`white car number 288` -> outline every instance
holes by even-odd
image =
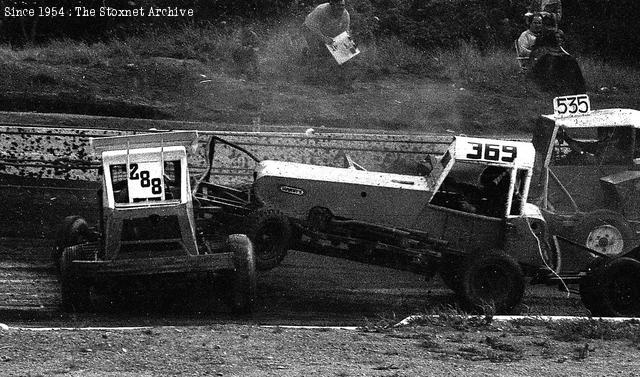
[[[131,200],[139,199],[153,199],[162,198],[163,192],[162,167],[160,162],[142,162],[140,163],[132,163],[129,165],[128,188]]]
[[[554,98],[553,102],[554,106],[554,113],[556,117],[563,117],[581,115],[587,114],[591,111],[589,97],[585,93],[580,95],[575,95],[559,97]]]

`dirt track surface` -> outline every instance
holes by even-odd
[[[0,262],[0,278],[3,282],[0,297],[4,316],[20,323],[32,323],[69,325],[71,319],[90,326],[115,325],[139,326],[147,325],[197,324],[228,321],[280,325],[314,325],[347,326],[364,325],[381,320],[400,320],[411,314],[435,311],[456,305],[456,297],[436,278],[427,283],[420,275],[292,250],[281,266],[259,275],[258,300],[255,311],[250,317],[234,318],[220,302],[198,287],[185,286],[170,290],[152,291],[145,297],[126,297],[124,305],[114,309],[106,308],[107,313],[70,315],[60,312],[58,283],[52,267],[48,260],[49,245],[46,241],[5,239],[1,250],[4,256],[20,255],[23,262]],[[522,313],[536,315],[587,315],[576,293],[568,297],[554,287],[530,286],[522,306]]]
[[[138,329],[125,331],[111,330],[84,330],[40,331],[0,330],[0,359],[4,376],[62,374],[74,376],[164,376],[168,375],[259,376],[412,376],[427,375],[450,376],[591,376],[634,375],[640,365],[636,357],[637,349],[622,341],[578,343],[550,340],[535,327],[523,326],[517,328],[498,324],[461,331],[445,326],[427,326],[376,332],[339,330],[267,328],[243,325],[210,325],[195,327]]]
[[[415,274],[292,250],[280,267],[259,275],[259,296],[255,313],[245,316],[234,316],[216,299],[203,296],[203,290],[179,290],[157,292],[141,300],[130,300],[129,305],[106,312],[89,314],[62,313],[59,309],[59,295],[56,277],[45,259],[49,245],[41,241],[4,239],[1,250],[3,256],[21,254],[24,262],[0,262],[0,275],[4,307],[0,312],[0,321],[9,325],[10,329],[0,329],[0,365],[3,376],[32,376],[56,374],[83,376],[155,376],[178,375],[251,376],[508,376],[557,375],[575,376],[632,375],[640,366],[636,356],[639,342],[632,339],[602,340],[554,336],[548,325],[532,322],[510,323],[489,321],[484,316],[461,321],[452,316],[455,296],[436,279],[429,282]],[[586,314],[576,294],[569,297],[549,287],[536,286],[528,288],[522,311],[531,314]],[[411,314],[427,312],[437,310],[441,317],[417,326],[393,328],[394,324]],[[23,326],[31,329],[52,326],[69,328],[106,327],[102,329],[36,331],[16,328]],[[359,326],[358,330],[322,328],[291,329],[286,325],[323,326]],[[117,331],[116,326],[133,326],[141,328]]]

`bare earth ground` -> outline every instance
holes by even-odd
[[[405,316],[453,303],[454,297],[437,282],[426,284],[411,274],[335,260],[294,253],[281,268],[262,275],[258,310],[250,317],[234,317],[227,313],[189,307],[203,297],[188,294],[176,305],[187,305],[186,310],[153,305],[139,310],[93,315],[63,315],[56,309],[56,281],[46,266],[38,274],[43,280],[30,286],[17,268],[0,266],[18,274],[1,282],[34,291],[33,300],[52,310],[46,317],[33,319],[13,313],[0,313],[0,322],[18,326],[152,326],[137,330],[64,330],[40,332],[0,328],[0,375],[162,375],[311,376],[524,375],[610,376],[638,374],[638,340],[597,340],[557,336],[547,325],[533,321],[518,324],[488,323],[481,318],[461,322],[447,316],[419,326],[388,328]],[[539,114],[553,112],[549,100],[533,93],[515,96],[497,91],[479,92],[460,83],[398,75],[370,80],[356,79],[348,89],[329,83],[308,83],[303,76],[288,80],[273,78],[267,71],[256,83],[237,76],[216,73],[196,61],[156,58],[140,62],[70,67],[29,61],[7,62],[17,74],[0,76],[2,110],[74,112],[244,124],[287,124],[340,127],[379,128],[390,130],[480,134],[529,130],[531,120]],[[527,293],[524,312],[534,314],[586,314],[575,294],[568,299],[549,288],[539,287]],[[611,92],[603,93],[590,91],[593,107],[639,107],[638,99]],[[361,325],[361,330],[315,329],[291,329],[280,327],[260,327],[265,324]],[[527,84],[520,75],[503,78]],[[40,246],[26,247],[26,253]]]
[[[224,324],[193,327],[155,328],[124,331],[110,330],[69,330],[38,332],[32,331],[6,330],[1,333],[0,344],[3,375],[24,375],[37,376],[62,374],[77,376],[110,375],[116,376],[167,375],[261,376],[498,376],[634,376],[638,371],[637,348],[620,341],[577,343],[553,340],[535,327],[496,324],[462,331],[446,326],[416,327],[379,332],[341,330],[268,328],[248,325]]]
[[[513,322],[499,322],[480,316],[465,320],[455,316],[455,296],[436,279],[429,282],[414,274],[301,252],[291,252],[280,267],[259,275],[259,293],[255,312],[247,316],[234,316],[215,299],[208,299],[202,290],[194,289],[154,292],[138,301],[135,296],[125,307],[97,314],[63,314],[55,307],[59,301],[55,274],[40,270],[38,286],[28,286],[29,278],[4,265],[5,270],[15,274],[2,284],[14,284],[14,292],[30,291],[36,304],[49,305],[45,314],[1,312],[0,320],[13,328],[0,330],[0,364],[3,375],[111,375],[326,376],[408,376],[431,375],[481,376],[485,375],[530,376],[535,374],[576,376],[632,375],[637,369],[638,339],[601,340],[572,335],[569,327],[563,333],[546,323],[535,319],[535,315],[587,315],[577,295],[566,296],[550,287],[534,286],[528,288],[522,310],[533,315],[532,319]],[[3,252],[35,250],[32,260],[46,252],[46,245],[4,241]],[[406,327],[392,327],[409,314],[439,312],[440,316]],[[21,330],[12,327],[49,327],[108,327],[101,330],[66,330],[44,331]],[[319,326],[358,326],[354,329],[321,328],[293,329],[286,325]],[[107,329],[116,326],[145,326],[130,330]]]
[[[87,65],[78,64],[71,66],[28,60],[4,61],[0,54],[0,66],[16,74],[0,76],[0,107],[4,110],[77,113],[217,122],[235,124],[270,124],[344,127],[437,133],[495,134],[505,132],[509,134],[529,132],[532,120],[540,114],[553,113],[551,97],[534,89],[532,84],[516,70],[501,83],[468,85],[462,82],[403,74],[375,75],[362,70],[356,63],[342,76],[333,73],[319,74],[304,65],[289,63],[276,72],[264,71],[257,80],[247,80],[242,73],[221,73],[198,61],[167,58],[154,58],[133,62],[124,61]],[[640,100],[622,91],[602,91],[597,88],[588,88],[593,108],[618,107],[640,108]],[[516,93],[508,89],[521,87]],[[346,88],[341,77],[347,77]]]
[[[362,326],[380,322],[396,323],[414,313],[455,312],[456,296],[436,278],[429,281],[417,274],[304,252],[292,251],[278,268],[259,273],[256,311],[248,318],[241,318],[252,323],[279,325]],[[146,299],[142,294],[126,298],[124,306],[115,309],[105,308],[102,313],[70,316],[61,312],[58,282],[52,265],[48,260],[49,243],[41,242],[22,242],[12,239],[4,239],[1,250],[4,256],[23,253],[22,262],[0,262],[0,275],[3,285],[1,290],[0,321],[29,325],[65,326],[66,321],[72,319],[76,325],[95,326],[107,325],[118,326],[161,325],[187,323],[192,319],[199,320],[202,316],[218,321],[236,320],[215,297],[215,290],[207,292],[197,286],[161,287],[159,291],[149,291]],[[585,317],[588,313],[575,293],[569,296],[553,287],[532,284],[527,290],[520,312],[531,315],[578,315]],[[37,251],[39,262],[33,253],[30,261],[25,258],[31,251]],[[118,312],[127,312],[125,316],[119,317]]]

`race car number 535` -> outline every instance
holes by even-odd
[[[589,97],[585,93],[580,95],[576,95],[560,97],[556,97],[553,101],[554,105],[554,113],[556,117],[561,117],[581,115],[587,114],[591,111]]]

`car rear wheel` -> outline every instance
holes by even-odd
[[[519,265],[512,257],[500,252],[490,252],[468,256],[460,269],[460,294],[467,305],[473,310],[491,314],[510,313],[520,304],[525,291],[525,282],[523,273]]]
[[[252,243],[246,235],[234,234],[228,237],[226,246],[226,250],[233,253],[234,269],[233,273],[228,276],[230,283],[230,289],[228,293],[228,304],[233,312],[238,313],[248,313],[252,311],[256,298],[256,275],[255,262]]]
[[[439,274],[441,279],[445,285],[456,293],[459,293],[461,289],[461,278],[460,273],[461,265],[461,261],[459,258],[447,257],[443,257],[443,260],[440,265],[439,270]]]
[[[640,315],[640,262],[635,259],[627,257],[623,257],[612,260],[604,266],[604,268],[599,277],[599,288],[602,299],[602,315],[610,316],[633,317]]]
[[[579,289],[581,300],[584,305],[590,312],[592,316],[603,316],[603,301],[601,292],[599,288],[601,271],[609,259],[602,257],[598,257],[589,264],[586,270],[586,275],[580,279],[579,285]]]
[[[256,268],[262,271],[271,269],[279,265],[287,254],[289,247],[292,234],[291,226],[289,220],[286,215],[276,209],[266,208],[261,208],[248,215],[246,222],[246,233],[253,243],[256,263]]]

